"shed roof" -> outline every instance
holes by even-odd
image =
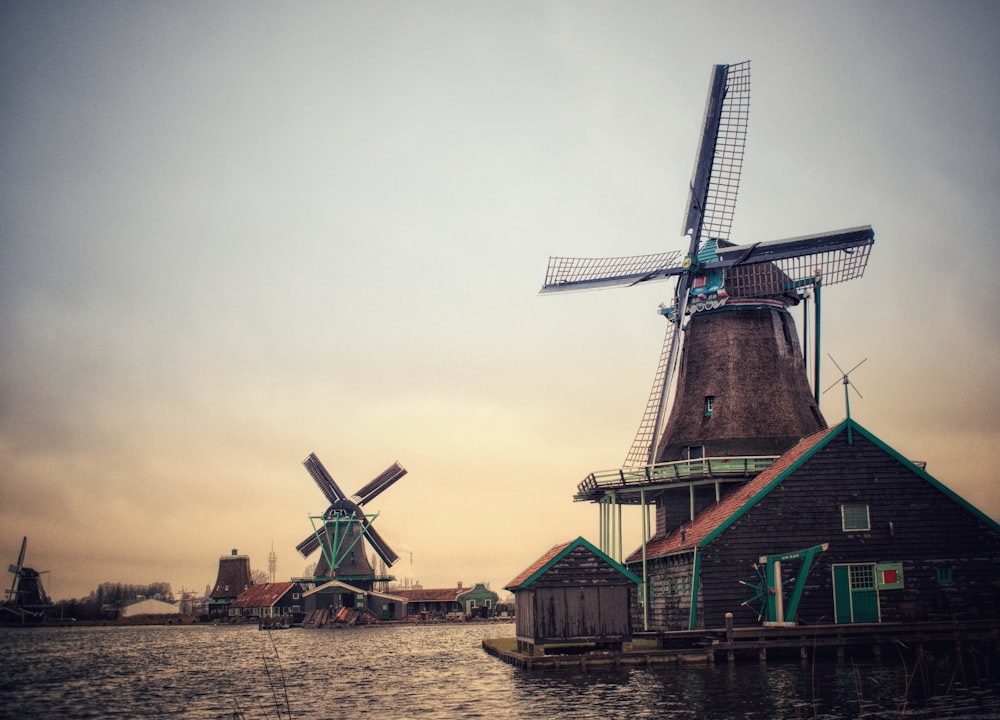
[[[574,540],[559,544],[550,549],[510,582],[505,585],[505,589],[509,590],[522,589],[530,585],[543,575],[553,566],[575,549],[582,547],[590,551],[610,566],[635,583],[643,582],[623,565],[615,561],[581,536]]]
[[[367,591],[339,580],[332,579],[305,592],[303,596],[311,596],[311,595],[328,593],[332,591],[341,592],[348,592],[358,594],[363,594]]]
[[[232,603],[231,608],[253,608],[270,607],[277,603],[285,594],[291,590],[295,583],[291,582],[277,582],[275,583],[264,583],[252,586],[243,591]]]
[[[404,598],[410,602],[451,602],[456,601],[459,594],[463,592],[457,588],[440,588],[436,589],[414,588],[409,589],[397,589],[392,592],[398,596]]]

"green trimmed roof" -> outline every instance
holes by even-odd
[[[646,545],[647,558],[688,552],[705,547],[834,438],[847,431],[861,435],[992,528],[1000,534],[1000,525],[953,491],[928,474],[920,467],[900,454],[851,418],[833,427],[822,430],[801,440],[767,469],[723,498],[720,502],[699,513],[693,522],[684,525],[668,534],[651,540]],[[641,546],[627,558],[626,562],[636,562],[641,559],[642,550]]]
[[[524,589],[533,583],[567,555],[579,547],[584,547],[621,574],[636,584],[641,584],[641,580],[623,565],[615,561],[581,536],[574,540],[554,546],[515,578],[505,585],[506,590]]]

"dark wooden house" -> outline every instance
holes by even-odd
[[[334,579],[306,591],[303,595],[303,609],[308,617],[323,613],[329,616],[335,615],[341,609],[353,610],[367,613],[373,620],[400,620],[406,616],[406,599],[396,594],[390,594],[365,589]]]
[[[625,562],[633,573],[647,578],[643,599],[633,607],[635,626],[656,630],[680,630],[723,627],[728,612],[738,627],[763,624],[828,624],[951,619],[1000,618],[1000,525],[857,423],[850,419],[804,438],[765,471],[727,493],[680,526],[637,549]]]
[[[546,644],[575,643],[591,643],[600,648],[620,649],[631,640],[630,608],[635,596],[635,586],[641,581],[634,574],[581,537],[552,548],[508,584],[505,588],[514,594],[518,651],[531,655],[544,655]]]
[[[254,585],[244,590],[232,603],[229,608],[229,617],[254,618],[288,618],[291,622],[300,619],[304,611],[303,595],[309,588],[297,582],[274,582]]]
[[[410,615],[419,616],[427,619],[464,616],[464,607],[459,601],[459,595],[462,591],[461,587],[454,587],[450,588],[417,588],[397,589],[392,592],[407,601],[407,611]]]

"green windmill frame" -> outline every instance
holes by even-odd
[[[365,536],[365,532],[370,528],[374,521],[378,517],[378,513],[363,515],[360,519],[352,513],[332,516],[322,515],[310,516],[310,521],[313,527],[314,536],[332,574],[336,575],[339,568]],[[350,532],[351,526],[355,523],[362,524],[362,530],[352,536]]]

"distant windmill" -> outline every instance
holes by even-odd
[[[818,391],[812,394],[793,321],[787,308],[814,291],[818,302],[820,288],[862,276],[875,235],[869,226],[738,246],[728,242],[741,171],[749,109],[749,61],[734,64],[714,66],[682,231],[689,236],[687,251],[614,258],[550,258],[542,293],[549,293],[636,285],[656,280],[675,280],[673,303],[660,309],[668,321],[666,337],[645,412],[624,466],[635,467],[689,457],[691,452],[721,455],[779,454],[802,436],[826,426],[818,408]],[[673,407],[667,420],[667,399],[678,367]]]
[[[372,526],[377,515],[367,515],[362,508],[405,475],[407,471],[396,462],[353,495],[349,497],[342,491],[315,454],[311,454],[302,463],[330,503],[323,515],[313,517],[314,532],[295,547],[306,558],[318,549],[323,552],[314,572],[316,578],[340,578],[348,582],[368,585],[363,589],[371,589],[372,584],[379,581],[367,556],[364,540],[389,568],[399,557]]]
[[[14,576],[11,588],[6,592],[7,600],[2,607],[4,619],[16,619],[22,622],[45,619],[45,609],[53,606],[46,594],[41,581],[41,573],[33,569],[24,566],[27,538],[24,536],[16,564],[9,565],[9,570]]]

